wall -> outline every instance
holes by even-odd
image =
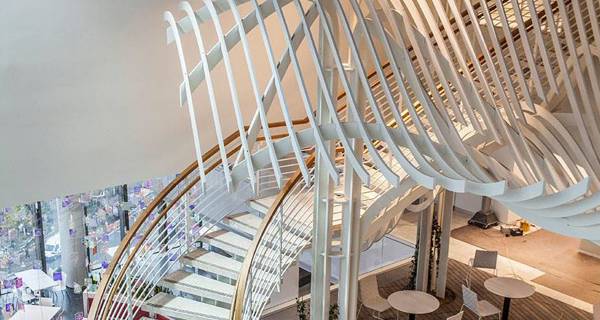
[[[44,1],[22,0],[4,2],[0,13],[0,166],[0,207],[93,190],[118,184],[173,174],[187,166],[194,158],[192,139],[187,110],[179,107],[179,86],[181,78],[175,45],[166,46],[165,25],[162,15],[165,10],[172,10],[178,18],[182,16],[177,7],[179,1],[139,0],[121,1]],[[204,151],[216,144],[205,88],[199,88],[196,94],[197,116],[202,128],[201,136]],[[224,85],[223,67],[215,71],[224,134],[235,130],[228,85]],[[270,75],[260,37],[255,34],[251,39],[257,61],[256,74],[263,87]],[[249,96],[249,88],[239,87],[246,124],[256,108]],[[295,118],[304,115],[296,90],[289,90],[288,99]],[[192,66],[198,62],[193,37],[186,35],[185,45],[190,56],[188,63]],[[245,68],[240,49],[234,49],[232,59],[235,63],[236,76],[243,76]],[[281,56],[282,38],[275,32],[271,36],[276,45],[276,56]],[[223,15],[225,30],[229,30],[231,17]],[[279,118],[279,106],[275,103],[272,118]],[[207,32],[207,45],[214,42],[214,34]],[[192,1],[193,8],[199,8],[202,1]],[[315,79],[309,71],[304,78]],[[300,61],[309,61],[303,52]],[[202,28],[213,31],[214,27],[209,25]],[[287,16],[292,24],[295,20],[293,16]],[[269,24],[277,23],[276,19],[270,19]],[[292,80],[288,75],[285,82]]]
[[[480,196],[464,193],[456,193],[455,198],[455,207],[461,209],[470,213],[474,213],[482,209],[482,197]]]

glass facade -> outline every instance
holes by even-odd
[[[48,200],[39,202],[41,217],[41,226],[37,223],[38,211],[38,203],[21,205],[0,209],[0,282],[3,292],[16,291],[19,281],[15,273],[31,269],[42,269],[45,261],[47,275],[57,281],[66,281],[67,286],[77,284],[92,289],[99,282],[101,273],[107,268],[121,240],[121,223],[128,216],[127,225],[132,226],[138,216],[175,176],[170,176],[73,195]],[[0,294],[3,308],[14,308],[12,301],[6,300],[6,295]],[[40,237],[44,239],[42,243]]]
[[[36,256],[37,251],[34,234],[39,231],[35,229],[34,220],[34,213],[35,209],[33,205],[20,205],[10,208],[4,208],[0,217],[0,275],[4,278],[9,275],[26,269],[30,269],[40,264],[37,254]]]

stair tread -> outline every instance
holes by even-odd
[[[207,240],[212,244],[211,240],[213,240],[247,251],[251,245],[253,241],[232,232],[225,230],[217,230],[210,233],[203,237]],[[226,251],[228,251],[224,248],[220,248]],[[218,247],[218,245],[214,245]]]
[[[256,230],[257,229],[259,228],[262,222],[262,219],[253,214],[249,213],[240,213],[232,215],[231,215],[225,218],[228,220],[232,221],[236,223],[242,224]]]
[[[229,253],[239,256],[245,256],[248,250],[252,244],[252,240],[243,237],[233,232],[225,230],[219,230],[211,232],[203,237],[204,241],[208,243],[212,246],[214,246]]]
[[[272,205],[275,201],[277,197],[277,193],[276,195],[265,197],[258,199],[254,199],[252,202],[256,203],[261,206],[265,208],[265,210],[268,210]]]
[[[146,301],[142,309],[163,315],[184,319],[229,319],[229,310],[225,308],[220,307],[181,297],[174,296],[166,293],[159,293]]]
[[[182,257],[183,263],[192,265],[195,262],[205,265],[210,265],[227,272],[232,273],[239,274],[242,267],[242,263],[233,259],[217,253],[200,248],[198,248],[188,253]],[[210,272],[214,272],[210,270],[206,270]]]
[[[235,290],[234,286],[226,283],[193,273],[182,270],[178,270],[165,276],[161,281],[173,284],[177,284],[180,286],[188,287],[191,289],[197,289],[215,292],[228,296],[233,296]],[[196,293],[182,289],[179,290],[194,294]]]

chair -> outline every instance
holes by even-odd
[[[494,251],[476,250],[474,258],[469,259],[469,266],[471,267],[469,270],[465,281],[468,287],[470,287],[470,277],[471,273],[474,268],[489,269],[493,270],[493,274],[497,276],[497,264],[498,252]]]
[[[381,319],[381,313],[391,308],[391,306],[388,301],[379,294],[378,285],[376,275],[373,275],[360,280],[359,291],[361,302],[358,312],[359,314],[362,307],[363,306],[376,312],[377,312],[377,316],[373,315],[372,316],[377,319]]]
[[[73,282],[73,293],[77,294],[81,294],[82,293],[82,289],[81,285],[75,282]]]
[[[53,278],[56,284],[56,286],[52,288],[52,293],[55,303],[57,302],[59,293],[61,296],[61,305],[64,298],[66,291],[66,274],[63,272],[54,272],[53,274]]]
[[[496,307],[489,302],[485,300],[478,300],[478,297],[476,293],[466,286],[462,285],[463,302],[463,306],[461,308],[461,312],[465,306],[478,316],[478,319],[494,315],[498,315],[499,320],[502,312]]]
[[[465,311],[461,311],[455,315],[449,317],[445,320],[461,320],[463,316],[464,312]]]

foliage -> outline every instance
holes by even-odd
[[[334,305],[330,305],[329,314],[329,320],[338,320],[339,318],[339,306],[336,304],[332,304]]]
[[[433,267],[439,265],[440,252],[441,244],[441,227],[438,220],[437,215],[434,215],[432,223],[431,248],[429,260],[429,276],[428,278],[430,282],[433,277],[433,273],[434,271]]]
[[[416,287],[417,264],[418,258],[418,253],[419,241],[417,240],[414,251],[413,256],[411,259],[411,263],[409,280],[408,282],[403,289],[404,290],[414,290]]]
[[[306,301],[302,300],[299,300],[297,297],[296,302],[296,308],[299,320],[307,320],[310,318],[310,314],[308,310],[306,305]]]
[[[308,320],[310,317],[310,312],[307,305],[305,300],[299,300],[297,297],[296,302],[296,307],[298,318],[300,320]],[[332,304],[334,305],[330,305],[328,319],[331,320],[338,320],[339,318],[339,308],[338,304]]]

